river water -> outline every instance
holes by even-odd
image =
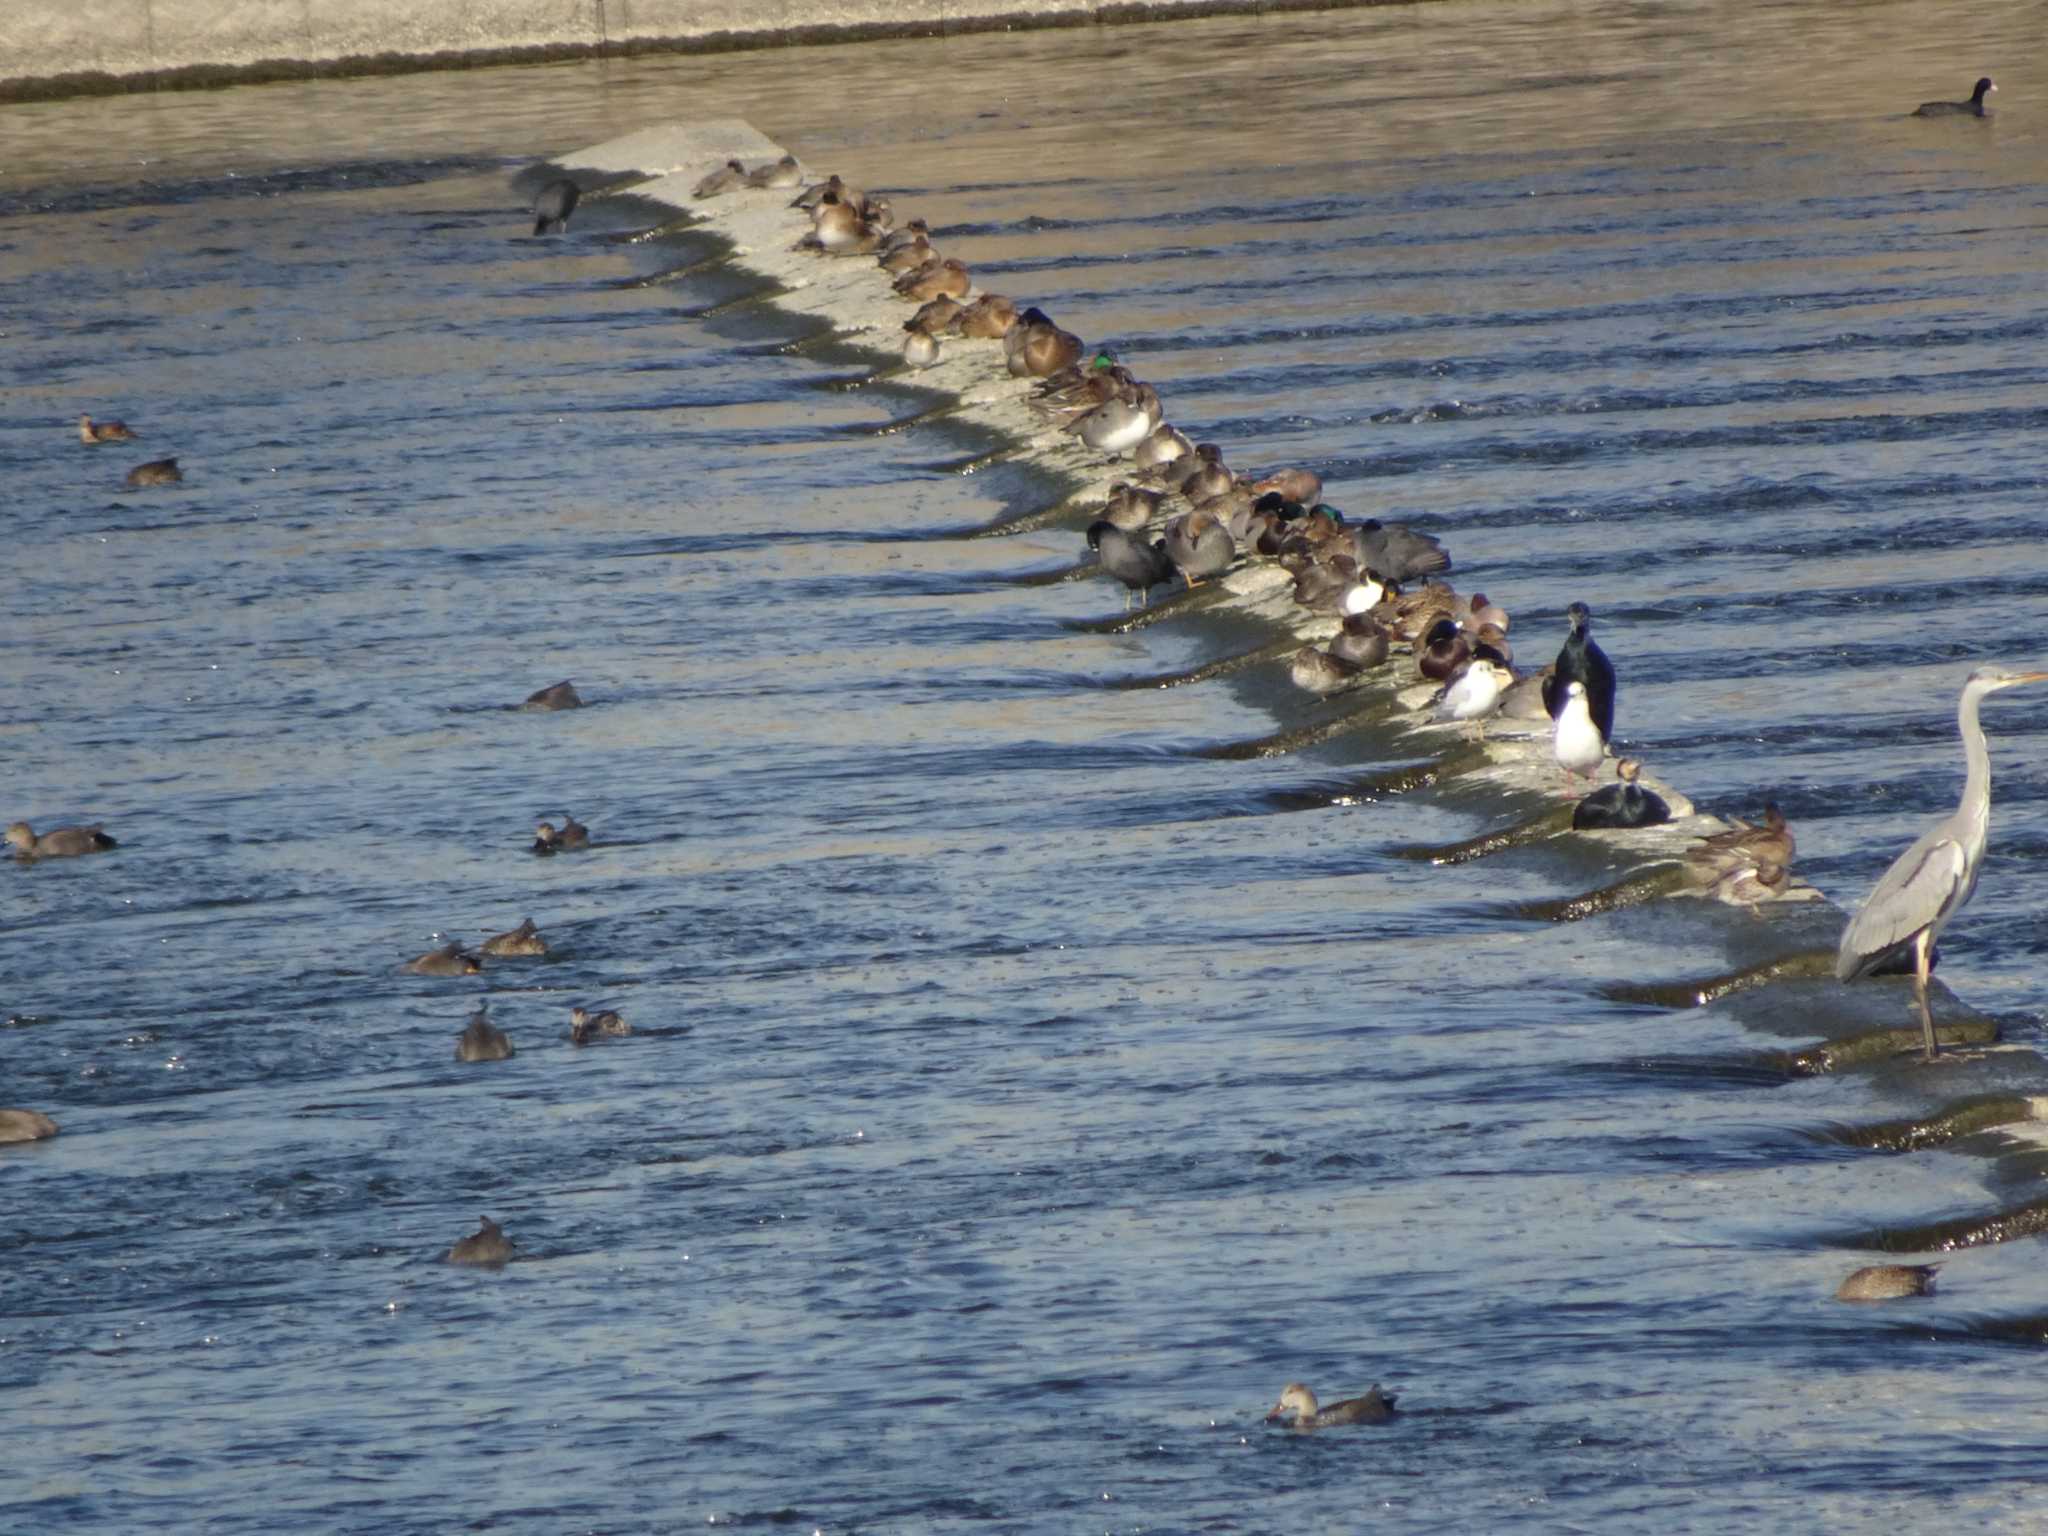
[[[2040,1161],[2009,1137],[1882,1157],[1824,1134],[1991,1088],[2041,1092],[2048,695],[1989,705],[1999,805],[1982,891],[1944,942],[1943,977],[2023,1047],[1941,1067],[1788,1079],[1768,1050],[1909,1017],[1900,986],[1779,985],[1673,1012],[1625,992],[1832,940],[1839,915],[1759,918],[1671,902],[1561,927],[1516,912],[1617,872],[1584,848],[1435,869],[1400,850],[1467,837],[1529,807],[1369,788],[1405,751],[1368,731],[1250,761],[1212,750],[1322,717],[1272,666],[1185,688],[1126,687],[1254,646],[1262,633],[1217,615],[1111,636],[1076,627],[1119,606],[1103,582],[1036,582],[1082,554],[1078,524],[983,541],[961,535],[1057,495],[1029,466],[947,473],[988,442],[943,424],[872,436],[930,401],[905,387],[834,390],[866,366],[853,350],[777,350],[809,326],[765,306],[699,313],[749,286],[731,271],[632,287],[696,247],[610,242],[647,211],[593,198],[565,240],[525,239],[512,171],[656,120],[735,115],[927,216],[984,277],[1119,349],[1237,463],[1313,465],[1336,505],[1436,530],[1540,664],[1572,599],[1589,601],[1623,677],[1619,735],[1710,809],[1787,808],[1806,878],[1848,905],[1960,784],[1952,699],[1970,663],[2042,660],[2044,442],[2044,50],[2033,7],[1566,5],[1538,0],[630,61],[11,107],[0,187],[0,465],[14,491],[1,624],[7,819],[107,821],[117,853],[0,873],[0,1102],[48,1110],[65,1134],[0,1154],[0,1524],[16,1530],[664,1531],[724,1524],[850,1530],[2038,1529],[2048,1509],[2036,1371],[2048,1290],[2032,1239],[1951,1254],[1934,1299],[1855,1309],[1831,1298],[1879,1229],[2034,1197]],[[1391,1427],[1291,1435],[1259,1421],[1290,1379],[1342,1396],[1381,1381],[1408,1411]],[[397,970],[445,934],[471,942],[533,916],[553,953],[447,980]],[[520,1048],[503,1064],[454,1064],[453,1037],[481,1000]],[[1905,117],[1988,71],[2006,82],[1994,122]],[[437,1262],[488,1213],[521,1253],[498,1273]],[[579,1051],[565,1037],[572,1005],[618,1008],[636,1034]],[[532,826],[569,810],[594,830],[589,853],[533,858]],[[144,443],[82,448],[78,412],[126,417]],[[567,676],[590,707],[557,715],[506,707]],[[181,487],[125,492],[127,466],[170,453]]]

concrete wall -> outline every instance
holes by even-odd
[[[1348,0],[0,0],[0,100],[295,77],[525,61],[659,48],[702,50],[1035,25],[1130,21],[1225,12],[1337,8]]]

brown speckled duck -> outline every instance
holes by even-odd
[[[17,821],[6,828],[5,839],[17,858],[26,861],[58,857],[72,857],[110,850],[118,846],[115,839],[102,831],[99,824],[59,828],[37,836],[25,821]]]

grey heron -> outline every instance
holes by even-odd
[[[1915,995],[1925,1038],[1925,1061],[1937,1058],[1938,1046],[1927,997],[1931,950],[1942,929],[1974,893],[1987,840],[1990,806],[1989,748],[1979,720],[1979,704],[1988,693],[2048,679],[2048,671],[2024,671],[1998,666],[1982,666],[1971,672],[1959,696],[1958,719],[1966,757],[1966,778],[1958,810],[1931,827],[1890,866],[1846,928],[1838,949],[1836,976],[1845,982],[1869,974],[1910,947],[1914,961]]]

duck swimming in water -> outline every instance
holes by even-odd
[[[81,442],[90,445],[106,442],[121,442],[137,440],[138,436],[121,420],[108,420],[96,422],[89,414],[82,414],[79,419],[79,434]]]
[[[534,920],[528,917],[515,929],[490,937],[479,947],[484,955],[506,957],[538,957],[548,954],[547,941],[539,934]]]
[[[539,711],[553,711],[580,708],[583,703],[571,680],[565,680],[538,690],[526,698],[520,707],[524,710]]]
[[[535,215],[534,236],[565,231],[570,218],[580,198],[580,189],[572,179],[558,178],[549,182],[541,188],[536,198],[533,209]]]
[[[542,821],[536,826],[536,838],[531,851],[538,855],[551,855],[558,852],[583,850],[590,846],[589,829],[567,813],[563,813],[563,826],[558,831],[550,822]]]
[[[1926,1265],[1884,1264],[1859,1268],[1844,1279],[1836,1293],[1837,1300],[1857,1302],[1887,1300],[1934,1294],[1936,1275],[1942,1264]]]
[[[446,1256],[446,1263],[491,1267],[502,1266],[514,1257],[514,1245],[503,1233],[498,1223],[486,1216],[482,1218],[478,1232],[455,1243]]]
[[[593,1014],[581,1007],[572,1008],[570,1036],[573,1045],[582,1046],[599,1037],[622,1037],[631,1035],[632,1028],[616,1011],[604,1011]]]
[[[1669,806],[1662,798],[1637,784],[1642,765],[1635,759],[1626,757],[1617,763],[1617,782],[1597,790],[1581,799],[1574,809],[1572,826],[1575,830],[1624,829],[1662,825],[1671,819]]]
[[[1591,611],[1583,602],[1574,602],[1567,610],[1569,633],[1555,660],[1549,680],[1544,685],[1544,703],[1553,720],[1559,718],[1568,685],[1576,681],[1584,686],[1589,714],[1603,739],[1612,739],[1617,685],[1614,667],[1590,633],[1592,625]]]
[[[1311,1430],[1347,1425],[1384,1423],[1396,1416],[1396,1395],[1383,1393],[1377,1383],[1362,1396],[1321,1407],[1315,1393],[1304,1384],[1297,1382],[1285,1386],[1276,1407],[1266,1416],[1266,1423],[1287,1422],[1296,1430]]]
[[[18,1108],[0,1108],[0,1144],[28,1142],[52,1137],[58,1134],[59,1128],[51,1118],[41,1112]]]
[[[478,974],[482,968],[479,958],[462,951],[458,943],[452,941],[436,949],[406,962],[402,969],[409,973],[432,976],[461,976]]]
[[[110,850],[118,846],[115,839],[101,830],[100,824],[59,828],[38,836],[25,821],[18,821],[6,827],[5,838],[7,845],[14,849],[16,858],[25,862],[46,858],[78,856]]]
[[[455,1058],[458,1062],[471,1063],[510,1059],[516,1052],[508,1036],[489,1022],[485,1006],[481,1006],[469,1020],[456,1045]]]
[[[180,483],[183,477],[177,459],[173,457],[145,463],[132,468],[125,477],[125,483],[132,488],[139,488]]]

